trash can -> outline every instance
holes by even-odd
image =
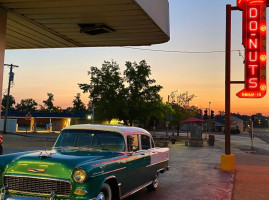
[[[172,144],[175,144],[177,140],[178,139],[172,138],[171,141]]]
[[[209,146],[214,146],[215,136],[213,135],[209,135],[209,137],[208,142]]]

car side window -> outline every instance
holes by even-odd
[[[139,150],[139,144],[138,135],[128,135],[127,137],[128,151],[130,152]]]
[[[150,138],[149,137],[145,135],[141,135],[141,140],[142,150],[147,150],[151,148],[150,142]]]

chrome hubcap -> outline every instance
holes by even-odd
[[[153,181],[153,185],[156,189],[158,186],[158,178],[156,176],[155,179]]]
[[[100,192],[99,195],[98,195],[96,200],[105,200],[105,196],[103,192]]]

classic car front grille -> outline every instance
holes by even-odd
[[[44,179],[25,177],[9,176],[5,176],[4,179],[4,184],[8,189],[9,190],[13,190],[17,191],[33,193],[46,194],[51,194],[52,191],[54,191],[56,195],[60,195],[69,196],[71,191],[71,185],[69,182],[65,181],[57,180]]]

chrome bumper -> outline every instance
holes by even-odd
[[[1,194],[1,200],[49,200],[47,199],[38,198],[26,197],[18,197],[6,195],[3,196],[3,198]]]
[[[8,190],[5,186],[1,188],[0,199],[1,200],[55,200],[56,195],[54,194],[56,193],[52,192],[51,191],[50,198],[46,199],[42,198],[29,197],[17,196],[12,196],[8,194]]]

